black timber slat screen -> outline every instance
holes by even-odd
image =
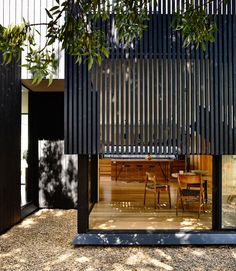
[[[6,230],[20,221],[21,217],[20,178],[20,167],[21,161],[20,154],[21,132],[21,77],[19,64],[14,61],[8,65],[4,65],[2,57],[0,55],[0,233]]]
[[[207,10],[209,14],[216,14],[218,30],[215,35],[215,43],[208,43],[205,51],[201,47],[197,48],[192,44],[187,48],[183,48],[183,40],[179,32],[175,32],[171,27],[173,12],[179,5],[183,7],[183,1],[162,0],[149,5],[147,9],[150,18],[147,22],[148,27],[141,40],[135,39],[130,46],[126,46],[117,40],[117,33],[113,26],[113,14],[108,22],[99,24],[109,37],[110,55],[109,59],[104,59],[101,67],[95,65],[89,73],[85,64],[79,67],[75,65],[71,57],[66,57],[65,127],[66,153],[93,154],[113,153],[118,154],[145,154],[149,153],[162,154],[236,154],[236,120],[235,116],[236,104],[236,45],[236,25],[235,2],[231,1],[229,5],[222,5],[217,9],[218,0],[208,4]],[[195,0],[196,5],[201,1]]]
[[[79,65],[75,64],[75,60],[74,57],[66,56],[66,76],[65,74],[66,86],[64,100],[64,131],[65,149],[65,153],[72,154],[97,154],[99,151],[99,121],[98,116],[100,116],[99,107],[99,96],[95,87],[98,84],[102,81],[100,77],[102,74],[100,70],[101,68],[94,64],[93,70],[94,72],[89,72],[86,64]]]

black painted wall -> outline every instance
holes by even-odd
[[[5,67],[2,63],[2,59],[0,57],[0,233],[5,231],[10,227],[20,221],[21,210],[20,205],[20,154],[21,132],[21,75],[19,66],[13,62],[13,63]]]
[[[30,91],[29,96],[29,109],[30,125],[30,129],[34,131],[34,135],[39,139],[52,140],[64,139],[64,92],[34,92]]]

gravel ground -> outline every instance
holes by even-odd
[[[0,236],[0,270],[15,271],[27,270],[34,271],[48,270],[63,271],[67,270],[100,271],[125,271],[172,270],[185,271],[194,270],[198,271],[207,270],[221,271],[225,270],[236,270],[236,247],[153,247],[72,247],[71,242],[76,232],[76,210],[41,210],[27,218],[20,224],[14,227],[5,234]]]

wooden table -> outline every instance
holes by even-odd
[[[152,159],[148,160],[148,159],[143,160],[139,159],[113,159],[112,162],[112,172],[115,164],[115,172],[111,175],[113,175],[116,181],[117,181],[121,173],[125,168],[127,169],[136,166],[138,169],[138,167],[142,167],[142,172],[144,176],[146,171],[150,171],[154,172],[158,170],[157,167],[159,168],[165,180],[167,181],[170,175],[170,170],[171,164],[173,161],[173,159]]]

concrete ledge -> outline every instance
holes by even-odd
[[[81,234],[77,234],[73,241],[73,245],[77,246],[84,245],[99,245],[106,246],[104,245],[119,246],[134,246],[138,245],[145,246],[162,246],[185,245],[236,245],[236,231],[216,232],[192,232],[184,231],[172,232],[168,233],[146,232],[133,233],[129,232],[92,232]]]

